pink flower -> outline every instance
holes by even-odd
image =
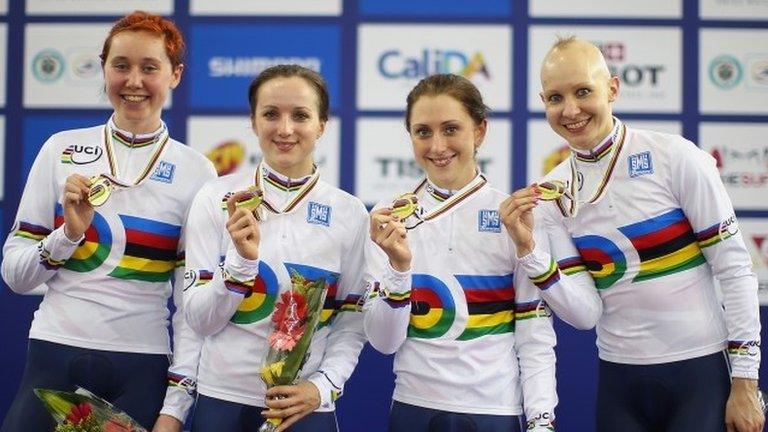
[[[134,430],[128,425],[127,425],[121,421],[116,419],[111,419],[106,421],[104,425],[104,432],[131,432]]]
[[[291,351],[295,346],[298,342],[302,335],[295,336],[289,333],[285,333],[277,331],[274,331],[269,337],[268,341],[271,347],[277,350],[284,351]]]

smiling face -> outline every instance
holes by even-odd
[[[258,89],[255,108],[252,119],[253,129],[257,136],[264,158],[269,165],[280,173],[292,178],[302,177],[311,173],[313,165],[313,153],[317,139],[322,135],[326,123],[320,119],[319,108],[319,100],[316,90],[303,78],[297,76],[273,78],[263,83]]]
[[[471,181],[476,175],[475,151],[482,144],[487,128],[487,121],[483,120],[480,124],[476,124],[460,101],[446,94],[421,96],[413,105],[410,115],[410,128],[409,132],[413,146],[414,156],[419,165],[425,170],[429,179],[440,188],[453,190],[460,189]]]
[[[114,120],[118,127],[133,133],[148,133],[157,129],[160,125],[161,112],[170,91],[176,87],[180,80],[183,67],[180,65],[174,68],[166,52],[163,37],[144,31],[122,31],[112,38],[108,55],[104,62],[103,69],[107,96],[115,111]]]
[[[584,41],[577,39],[565,45],[554,49],[546,56],[541,72],[542,91],[540,95],[545,105],[547,120],[554,131],[566,140],[574,148],[586,151],[590,150],[609,134],[613,126],[612,104],[619,92],[619,82],[617,77],[611,77],[601,53],[595,46]]]

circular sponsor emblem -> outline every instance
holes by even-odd
[[[715,58],[710,62],[709,69],[709,76],[711,81],[717,86],[724,89],[730,89],[738,85],[742,78],[743,74],[741,63],[735,57],[728,55],[722,55]]]
[[[753,62],[750,68],[750,71],[752,82],[759,85],[768,86],[768,59],[766,60],[760,60]]]
[[[78,54],[70,58],[72,65],[72,70],[75,76],[84,79],[90,79],[98,76],[100,72],[100,62],[98,58],[93,55],[85,54]]]
[[[59,79],[63,74],[65,63],[63,56],[57,51],[50,49],[39,52],[33,59],[32,64],[32,71],[35,78],[42,82],[53,82]]]

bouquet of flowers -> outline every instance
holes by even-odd
[[[291,290],[282,293],[273,313],[272,320],[274,328],[268,339],[270,347],[264,365],[261,370],[261,378],[269,388],[276,386],[293,384],[308,356],[308,351],[312,337],[319,321],[326,293],[326,279],[309,280],[294,271],[291,276]],[[259,432],[271,432],[281,423],[283,419],[269,419],[260,427]]]
[[[57,423],[54,432],[148,432],[125,413],[116,408],[106,401],[84,389],[78,388],[76,392],[69,392],[44,389],[34,389],[35,394],[44,404]]]

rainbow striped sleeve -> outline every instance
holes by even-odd
[[[724,227],[731,226],[736,227],[735,222],[735,217],[732,217],[725,221],[717,223],[695,234],[699,247],[704,248],[709,247],[729,238],[738,232],[737,228],[733,230],[724,229]]]
[[[560,279],[560,275],[559,268],[554,259],[551,259],[549,267],[547,271],[540,275],[533,277],[528,277],[541,291],[546,290],[550,288],[553,284],[557,283]]]
[[[575,274],[580,272],[587,271],[587,268],[580,256],[574,256],[558,261],[558,266],[563,274],[570,275]]]
[[[224,282],[226,288],[230,291],[241,294],[246,295],[250,293],[253,286],[254,286],[255,278],[250,280],[244,281],[237,280],[228,273],[225,273]]]
[[[339,308],[339,312],[362,312],[361,304],[361,300],[362,296],[358,294],[354,294],[350,293],[344,300],[341,304]]]
[[[184,389],[188,394],[193,395],[196,390],[196,382],[193,378],[171,372],[169,371],[167,374],[168,382],[168,386],[173,387],[178,387]]]
[[[20,237],[29,239],[35,241],[41,241],[50,234],[52,230],[42,226],[37,225],[22,221],[20,221],[19,226],[14,235]]]
[[[539,308],[545,304],[542,300],[535,300],[530,302],[516,303],[515,306],[515,320],[519,321],[528,319],[535,318],[542,316],[549,316],[545,313],[540,313]]]

